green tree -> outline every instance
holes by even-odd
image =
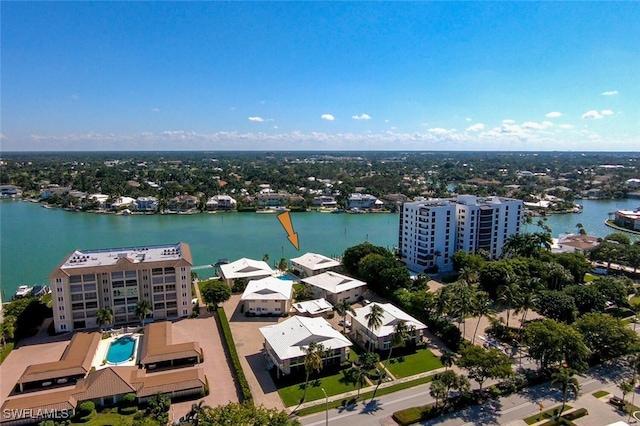
[[[622,245],[628,246],[631,245],[631,241],[628,235],[623,233],[617,232],[619,233],[613,233],[608,235],[603,239],[606,241],[610,241],[618,243]]]
[[[563,401],[560,413],[564,411],[569,391],[573,393],[575,398],[577,398],[579,394],[580,390],[580,385],[577,379],[573,377],[574,371],[570,369],[565,368],[561,368],[552,375],[551,385],[558,385],[561,389]]]
[[[469,345],[462,349],[460,353],[460,357],[457,362],[458,366],[467,370],[469,377],[479,383],[479,389],[481,392],[484,381],[489,378],[503,379],[513,374],[512,367],[513,361],[501,352],[494,348],[486,350],[479,346]]]
[[[572,275],[574,284],[580,284],[584,282],[584,276],[591,269],[591,265],[585,256],[579,253],[562,253],[554,255],[554,260],[565,268]]]
[[[14,338],[15,334],[15,317],[8,316],[4,318],[2,323],[0,323],[0,333],[2,336],[2,341],[3,347],[6,346],[6,341]]]
[[[439,401],[443,401],[443,405],[445,404],[448,397],[448,390],[446,384],[442,381],[436,378],[430,383],[430,394],[435,400],[434,406],[438,409]]]
[[[640,349],[640,340],[637,334],[633,330],[628,328],[624,322],[620,319],[607,314],[599,313],[588,313],[577,320],[574,324],[575,329],[583,336],[584,342],[591,352],[593,357],[599,361],[613,359],[623,355],[639,351]]]
[[[148,316],[152,313],[152,307],[150,302],[146,299],[142,299],[136,303],[135,310],[135,316],[140,320],[142,325],[143,325]]]
[[[497,287],[497,301],[506,307],[507,313],[506,326],[509,327],[510,315],[511,310],[514,306],[520,295],[521,289],[517,281],[510,279],[507,284]]]
[[[375,303],[370,305],[370,311],[364,316],[367,321],[367,325],[368,329],[372,331],[373,336],[369,338],[369,345],[368,351],[370,352],[372,348],[373,343],[376,338],[374,332],[378,330],[382,326],[384,314],[384,309]]]
[[[301,403],[305,401],[308,385],[310,374],[314,371],[319,373],[322,369],[324,364],[324,357],[327,355],[323,344],[315,342],[311,342],[307,348],[303,349],[305,353],[304,358],[304,366],[306,375],[303,395],[301,401]]]
[[[200,425],[205,426],[233,425],[242,426],[301,426],[301,423],[296,419],[290,417],[288,412],[278,410],[274,408],[267,408],[262,405],[258,406],[246,403],[231,403],[211,408],[205,408],[201,416]]]
[[[282,257],[278,263],[277,268],[282,272],[286,272],[288,268],[288,263],[286,259]]]
[[[347,335],[346,334],[346,314],[350,313],[355,316],[355,311],[351,305],[351,304],[347,299],[343,299],[343,300],[334,305],[334,310],[342,319],[343,334]]]
[[[605,297],[606,300],[611,302],[620,307],[627,305],[627,289],[621,280],[608,277],[603,277],[596,280],[591,284]]]
[[[314,297],[313,289],[311,285],[307,283],[303,283],[296,286],[294,293],[294,299],[299,302],[313,299]]]
[[[415,326],[408,326],[405,320],[399,320],[394,326],[393,332],[390,336],[390,344],[389,351],[386,362],[385,369],[390,360],[392,352],[394,347],[406,346],[406,341],[410,338],[415,330]]]
[[[369,370],[363,368],[359,366],[353,366],[349,368],[342,371],[344,377],[347,382],[352,383],[358,388],[357,398],[361,397],[360,396],[360,392],[363,385],[367,384],[367,380],[369,376]]]
[[[574,299],[575,305],[580,315],[592,312],[602,312],[605,308],[606,299],[598,290],[594,285],[573,285],[565,288],[563,291]]]
[[[346,249],[343,254],[342,261],[345,271],[352,274],[358,274],[360,261],[366,256],[370,254],[378,254],[387,257],[393,258],[393,254],[385,248],[374,245],[368,242],[366,242]]]
[[[113,315],[112,311],[110,307],[99,308],[96,314],[96,324],[100,327],[114,323],[113,322]]]
[[[577,371],[584,371],[587,366],[586,361],[590,354],[590,350],[585,344],[583,340],[583,336],[571,326],[549,319],[532,322],[526,325],[524,329],[523,340],[524,345],[528,346],[530,357],[538,361],[542,369],[546,370],[553,366],[557,366],[565,363],[571,368]]]
[[[449,350],[445,350],[440,357],[441,364],[442,363],[445,367],[445,371],[447,370],[456,362],[457,358],[457,354],[454,352]]]
[[[629,393],[633,392],[635,384],[635,381],[632,379],[629,379],[625,380],[621,380],[618,384],[623,396],[622,401],[622,405],[625,406],[625,402],[626,396]]]
[[[491,299],[489,298],[487,294],[483,292],[479,292],[475,299],[475,303],[473,307],[473,315],[478,317],[474,331],[472,339],[472,345],[475,344],[475,339],[478,329],[480,323],[483,317],[485,317],[490,320],[495,317]]]
[[[168,396],[164,394],[158,393],[151,398],[148,403],[147,410],[150,416],[157,420],[159,424],[167,424],[169,419],[168,418],[168,414],[171,404],[171,400]]]
[[[540,293],[536,308],[536,309],[542,316],[569,324],[574,322],[577,316],[577,310],[575,302],[572,296],[564,292],[558,291],[544,291]]]
[[[219,280],[217,280],[208,284],[202,292],[202,296],[203,300],[208,306],[213,307],[217,307],[221,303],[226,301],[230,299],[232,292],[230,287],[225,283]]]

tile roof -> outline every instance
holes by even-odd
[[[176,344],[171,344],[172,338],[172,324],[168,321],[150,323],[145,328],[145,332],[142,341],[141,355],[140,363],[144,365],[160,362],[195,357],[199,357],[200,353],[200,345],[196,342],[191,342]]]
[[[287,300],[291,299],[293,291],[293,282],[289,280],[281,280],[275,277],[268,277],[258,280],[253,280],[248,283],[240,300]]]
[[[283,360],[305,355],[304,349],[312,342],[321,343],[327,349],[338,349],[351,346],[352,344],[348,339],[335,329],[323,318],[311,318],[298,316],[294,316],[281,323],[263,327],[259,329],[268,343],[280,359]]]
[[[358,287],[366,286],[366,283],[358,280],[332,271],[329,271],[324,273],[303,279],[302,281],[309,284],[335,294]]]

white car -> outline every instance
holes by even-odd
[[[341,320],[337,323],[341,326],[345,325],[346,322],[346,327],[351,327],[351,322],[347,320],[345,321],[341,319]]]

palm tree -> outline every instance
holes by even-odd
[[[338,315],[342,317],[343,327],[343,334],[346,334],[346,316],[348,312],[355,316],[355,312],[351,304],[347,299],[343,299],[343,300],[337,303],[334,307],[334,311],[336,311]]]
[[[267,253],[265,253],[262,258],[262,261],[266,262],[267,264],[269,260],[269,254]]]
[[[386,371],[384,370],[376,369],[376,372],[378,376],[378,378],[376,382],[376,386],[373,393],[372,398],[370,402],[372,402],[374,399],[378,389],[381,383],[385,380],[386,376]]]
[[[357,366],[353,366],[343,372],[346,380],[354,384],[354,386],[357,386],[358,388],[357,398],[359,398],[362,386],[366,384],[369,373],[366,369]]]
[[[11,316],[4,317],[3,323],[0,323],[0,331],[2,339],[2,343],[3,347],[6,346],[6,339],[13,339],[15,335],[15,318]]]
[[[102,328],[103,326],[108,325],[113,323],[113,315],[112,311],[110,307],[99,308],[96,314],[96,324],[100,327]]]
[[[524,314],[521,319],[520,330],[521,330],[526,319],[527,313],[536,306],[539,296],[539,292],[542,287],[542,285],[539,278],[535,277],[526,279],[522,287],[522,292],[520,296],[516,301],[515,312],[517,314],[521,312]]]
[[[478,317],[474,331],[472,339],[472,344],[475,344],[475,339],[478,329],[482,317],[486,317],[489,319],[494,317],[494,311],[492,306],[492,302],[488,295],[484,292],[479,292],[475,300],[474,311],[474,315]]]
[[[307,391],[308,383],[310,375],[313,371],[320,372],[323,366],[323,359],[326,355],[325,349],[322,343],[311,342],[306,349],[302,348],[305,353],[304,358],[304,365],[306,376],[304,390],[302,398],[301,403],[305,400]]]
[[[476,286],[471,285],[466,281],[458,281],[451,285],[451,297],[449,307],[449,312],[453,317],[457,317],[463,328],[462,333],[463,337],[466,336],[466,318],[472,314],[475,301],[478,292]]]
[[[135,310],[135,316],[141,320],[141,325],[144,325],[144,322],[148,316],[148,315],[152,313],[152,308],[150,303],[147,299],[143,299],[136,303]]]
[[[191,409],[189,413],[189,417],[191,418],[191,421],[194,426],[198,426],[200,421],[201,415],[206,409],[210,409],[210,406],[204,404],[204,400],[202,400],[197,403],[192,403]]]
[[[512,280],[508,279],[507,284],[497,287],[498,301],[505,305],[507,309],[506,327],[509,328],[510,313],[520,294],[520,287],[517,282]]]
[[[573,393],[575,398],[577,398],[579,394],[580,390],[580,385],[577,379],[573,377],[574,371],[566,368],[563,368],[555,372],[552,376],[551,385],[559,385],[562,392],[563,399],[563,403],[559,414],[563,413],[566,403],[569,390]]]
[[[394,330],[390,337],[390,346],[388,356],[385,365],[385,369],[388,364],[390,360],[392,352],[394,346],[405,346],[407,340],[411,335],[411,328],[415,329],[415,326],[408,326],[405,320],[399,320],[394,326]]]
[[[457,354],[454,352],[449,350],[445,350],[440,357],[441,364],[442,363],[445,367],[445,371],[447,371],[455,362],[457,358]]]
[[[378,330],[382,325],[383,321],[384,311],[382,307],[375,303],[370,305],[370,312],[364,316],[367,321],[367,326],[370,331],[374,334],[373,332]],[[374,338],[371,338],[369,342],[369,352],[371,351],[372,343],[373,345]]]

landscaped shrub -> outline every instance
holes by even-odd
[[[119,409],[118,412],[120,414],[125,415],[129,415],[134,414],[138,412],[138,407],[136,406],[127,406],[129,407],[124,407]]]
[[[580,408],[568,414],[561,416],[564,418],[571,421],[578,419],[585,416],[589,414],[587,409],[585,408]]]
[[[82,402],[79,406],[78,417],[82,417],[85,416],[95,410],[95,406],[94,402],[90,401],[84,401],[86,402]]]
[[[217,312],[225,339],[227,349],[233,365],[242,394],[243,402],[253,404],[253,399],[250,388],[243,371],[236,349],[226,314],[223,308],[218,307]]]
[[[137,398],[135,393],[128,393],[126,394],[125,394],[122,400],[123,405],[126,406],[131,406],[135,404]]]

